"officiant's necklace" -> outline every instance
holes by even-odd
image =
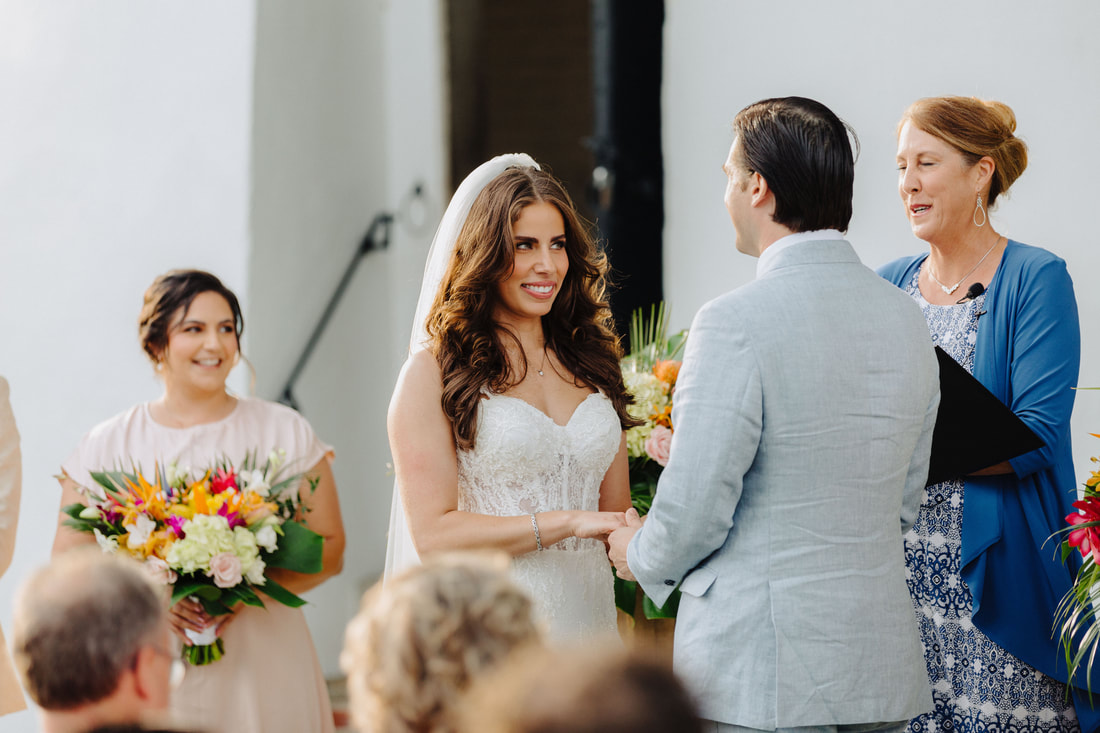
[[[978,262],[952,286],[947,286],[937,278],[929,262],[928,274],[943,291],[947,295],[953,294],[960,286],[986,259],[989,255],[1000,243],[1003,237],[999,236],[994,243]]]

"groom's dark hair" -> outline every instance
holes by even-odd
[[[853,129],[819,101],[801,97],[785,97],[759,101],[741,110],[734,119],[733,129],[738,141],[742,165],[750,172],[759,173],[767,182],[776,202],[773,220],[795,232],[831,229],[846,231],[851,218],[855,160],[849,134],[858,152],[858,140]]]

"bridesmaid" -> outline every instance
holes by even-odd
[[[154,465],[207,466],[222,458],[240,462],[248,453],[264,456],[273,450],[285,450],[287,470],[306,473],[317,481],[315,491],[301,491],[301,507],[311,529],[324,537],[322,572],[308,575],[269,568],[267,575],[296,594],[307,591],[341,570],[345,539],[337,493],[330,466],[332,448],[319,440],[304,417],[284,406],[254,398],[233,396],[226,389],[226,378],[239,360],[243,321],[237,297],[212,274],[195,270],[176,270],[158,277],[146,292],[139,322],[140,343],[164,383],[164,393],[154,401],[138,404],[100,424],[82,438],[73,454],[62,465],[62,506],[84,501],[77,488],[95,486],[88,472],[134,465],[151,472]],[[208,617],[197,603],[182,599],[172,607],[173,628],[186,645],[185,630],[215,626],[225,645],[225,657],[209,665],[190,668],[172,703],[177,723],[213,732],[245,733],[281,730],[320,733],[333,731],[333,719],[324,679],[302,611],[269,600],[263,608],[240,606],[229,616]],[[58,524],[53,549],[54,555],[78,544],[94,542],[91,536]]]

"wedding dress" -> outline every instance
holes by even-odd
[[[524,400],[506,395],[489,395],[480,403],[475,448],[459,452],[459,510],[490,515],[511,516],[558,510],[598,510],[600,485],[619,448],[622,428],[611,402],[600,393],[593,393],[578,406],[566,425],[561,425]],[[612,575],[604,544],[596,540],[571,537],[544,549],[515,558],[512,577],[532,596],[538,617],[547,625],[551,639],[577,640],[616,633],[616,616]]]
[[[486,395],[479,405],[475,449],[459,452],[459,510],[499,516],[513,516],[560,509],[598,510],[599,486],[621,443],[621,425],[609,400],[597,392],[584,400],[564,427],[527,402],[504,395]],[[569,538],[550,547],[515,558],[512,577],[531,594],[538,614],[554,639],[585,638],[617,631],[612,574],[602,542]],[[410,341],[411,354],[425,347],[427,315],[451,258],[455,242],[475,198],[490,181],[511,166],[539,167],[535,161],[523,153],[498,156],[476,168],[461,184],[448,205],[428,254]],[[395,481],[385,569],[386,579],[419,562]]]

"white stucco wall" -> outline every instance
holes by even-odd
[[[156,397],[160,388],[137,342],[136,322],[144,290],[157,274],[172,267],[193,266],[217,271],[248,303],[247,253],[253,17],[252,3],[134,2],[127,0],[76,1],[0,0],[0,141],[0,371],[11,383],[12,402],[22,436],[24,479],[18,542],[12,567],[0,581],[0,624],[9,629],[14,586],[35,567],[47,561],[57,516],[59,489],[52,477],[84,431],[131,404]],[[0,720],[0,730],[18,732],[36,729],[32,713],[22,713]]]
[[[1088,286],[1100,262],[1091,215],[1100,153],[1093,141],[1100,110],[1100,48],[1092,39],[1100,25],[1100,5],[1084,0],[1045,3],[1011,0],[996,4],[932,0],[919,6],[864,0],[829,3],[799,0],[770,3],[723,0],[672,0],[666,6],[663,104],[666,218],[664,259],[666,299],[672,304],[674,326],[685,327],[702,303],[753,278],[756,260],[736,253],[732,228],[722,202],[725,179],[720,167],[731,143],[729,124],[739,108],[766,97],[800,95],[819,99],[854,126],[861,140],[850,238],[866,264],[875,267],[898,256],[927,249],[910,231],[898,196],[895,163],[897,118],[912,101],[925,95],[962,94],[1002,100],[1014,108],[1019,122],[1017,132],[1030,146],[1030,166],[991,217],[998,230],[1009,237],[1050,249],[1065,259],[1073,276],[1082,320],[1082,385],[1100,385],[1100,293]],[[1100,393],[1080,393],[1073,421],[1076,461],[1080,476],[1089,470],[1088,456],[1100,453],[1100,444],[1087,433],[1100,431]]]
[[[173,267],[190,266],[214,270],[241,296],[247,322],[243,348],[257,368],[256,394],[273,400],[372,217],[385,210],[396,215],[389,249],[363,260],[343,303],[295,390],[303,411],[338,454],[334,467],[349,535],[344,574],[309,595],[307,613],[326,674],[336,675],[344,625],[382,568],[392,486],[385,429],[386,404],[405,351],[423,260],[446,198],[444,52],[438,1],[359,0],[313,6],[278,0],[216,4],[107,0],[95,3],[0,0],[0,94],[10,102],[0,122],[0,339],[0,371],[11,383],[13,404],[23,437],[24,489],[16,559],[0,583],[0,624],[9,627],[13,590],[32,568],[47,561],[59,495],[53,475],[85,430],[135,402],[155,398],[161,390],[135,339],[142,292],[156,274]],[[33,716],[25,713],[3,719],[2,730],[33,730]],[[247,372],[238,368],[232,383],[240,392],[249,390]]]
[[[373,218],[384,211],[395,215],[389,249],[363,258],[329,326],[294,390],[299,406],[321,437],[335,447],[334,473],[339,490],[347,538],[344,572],[306,596],[311,603],[305,609],[326,675],[336,676],[344,626],[357,609],[362,592],[382,573],[392,485],[384,417],[396,374],[404,357],[420,271],[434,225],[441,212],[438,204],[443,178],[441,56],[437,3],[365,1],[306,5],[293,0],[264,1],[258,7],[253,152],[252,248],[249,260],[248,356],[258,368],[257,394],[276,400],[297,358]],[[417,182],[426,191],[424,200],[412,201],[408,193]]]

